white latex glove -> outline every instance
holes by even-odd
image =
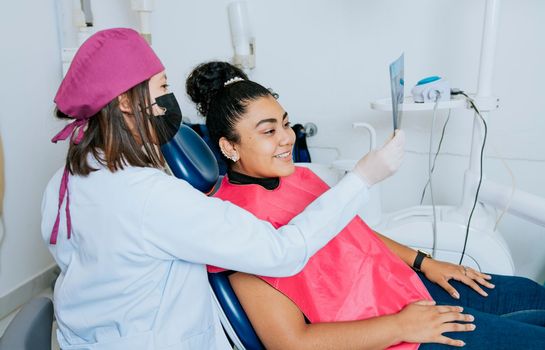
[[[353,172],[360,176],[364,181],[370,187],[390,176],[397,171],[401,164],[404,155],[405,135],[403,131],[399,129],[395,131],[393,138],[391,138],[380,148],[372,150],[357,162]]]

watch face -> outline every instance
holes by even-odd
[[[424,255],[429,258],[431,258],[431,254],[427,253],[426,251],[418,250],[418,252],[422,253]]]

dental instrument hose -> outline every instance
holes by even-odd
[[[441,94],[438,90],[437,94],[434,107],[431,127],[429,147],[428,164],[428,181],[429,185],[433,216],[432,229],[433,233],[432,256],[436,258],[437,232],[437,219],[435,203],[433,191],[432,171],[432,155],[433,137],[433,133],[435,126],[435,122],[437,114],[437,109],[439,102]]]
[[[447,125],[450,119],[452,109],[449,109],[447,117],[443,125],[442,131],[439,143],[434,158],[433,164],[431,170],[431,174],[433,174],[438,156],[439,155],[442,144],[445,134]],[[424,197],[425,197],[426,190],[430,182],[429,177],[428,180],[425,185],[422,192],[420,203],[420,205],[422,205]]]
[[[469,233],[470,226],[472,218],[477,202],[482,182],[483,176],[483,164],[484,148],[486,143],[488,130],[486,121],[475,104],[473,99],[468,96],[464,91],[456,92],[466,97],[467,101],[471,104],[472,107],[483,123],[484,127],[484,131],[483,142],[481,147],[480,158],[480,169],[479,180],[472,209],[469,216],[467,225],[463,249],[459,263],[461,265],[465,254]]]

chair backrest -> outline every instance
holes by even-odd
[[[0,350],[51,350],[51,338],[53,319],[53,303],[49,298],[41,297],[32,300],[24,305],[7,327],[0,341]]]
[[[252,326],[230,283],[228,276],[228,272],[209,273],[208,278],[215,297],[216,302],[220,310],[220,315],[222,319],[222,323],[226,332],[238,350],[261,350],[265,348],[259,339]]]
[[[202,192],[209,194],[214,192],[217,187],[219,176],[218,164],[213,153],[201,137],[191,128],[183,124],[172,140],[160,148],[174,176],[183,179]],[[238,349],[257,350],[264,349],[253,329],[231,286],[226,272],[216,274],[209,274],[209,280],[221,317],[223,326],[232,341]]]

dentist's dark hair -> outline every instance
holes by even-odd
[[[149,78],[128,90],[124,94],[133,113],[136,131],[140,140],[136,140],[130,129],[126,124],[124,116],[119,106],[119,101],[116,97],[94,116],[89,119],[87,129],[82,140],[79,144],[70,143],[66,159],[66,165],[71,174],[86,176],[97,170],[87,162],[89,153],[100,163],[113,172],[124,169],[126,166],[164,168],[164,160],[158,148],[153,146],[156,130],[153,121],[149,123],[149,116],[144,112],[150,104],[151,98],[148,85]],[[71,117],[56,109],[55,114],[58,119],[73,121]]]
[[[212,61],[198,66],[190,73],[186,81],[186,90],[191,99],[195,103],[200,114],[206,118],[206,124],[213,142],[217,144],[220,138],[224,137],[231,142],[238,143],[241,137],[234,130],[236,122],[240,120],[250,102],[262,97],[270,96],[277,97],[270,90],[248,79],[247,75],[240,69],[226,62]],[[228,82],[236,78],[244,80]]]

